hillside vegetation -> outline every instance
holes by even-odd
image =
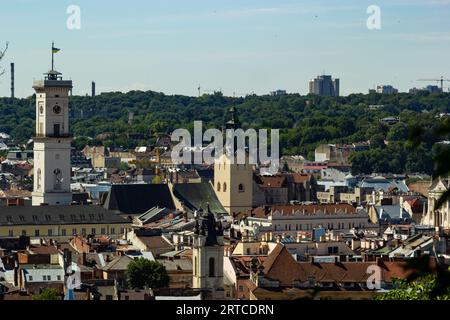
[[[332,97],[302,96],[295,94],[280,96],[248,96],[244,98],[236,98],[226,97],[219,93],[197,97],[170,95],[149,91],[132,91],[124,94],[119,92],[104,93],[95,97],[72,96],[70,100],[71,130],[76,138],[73,144],[80,149],[87,143],[128,148],[153,143],[156,136],[171,132],[178,127],[192,129],[194,120],[203,120],[204,130],[209,127],[221,128],[227,109],[234,105],[237,109],[243,127],[277,129],[281,132],[281,149],[284,154],[302,154],[313,161],[315,147],[321,143],[348,143],[371,140],[371,150],[358,152],[352,158],[355,173],[385,172],[399,173],[422,172],[430,173],[432,169],[433,144],[447,137],[426,136],[424,142],[416,149],[410,148],[406,143],[410,126],[418,125],[431,130],[441,121],[438,114],[450,112],[450,93],[434,94],[427,93],[386,95],[374,94],[356,94],[345,97]],[[26,99],[0,98],[0,132],[6,132],[18,141],[26,141],[33,135],[34,129],[35,105],[34,96]],[[380,119],[386,117],[400,117],[400,122],[391,126],[380,123]],[[131,126],[128,122],[130,112],[134,113]],[[377,108],[368,107],[372,105],[382,106]]]

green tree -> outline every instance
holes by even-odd
[[[129,286],[132,288],[143,288],[146,286],[150,288],[160,288],[167,287],[169,283],[169,277],[165,268],[160,262],[155,261],[151,261],[144,258],[139,258],[130,262],[127,269],[126,274],[128,281]]]
[[[32,299],[35,300],[61,300],[61,296],[57,290],[52,288],[44,288],[41,293],[37,295],[34,295]]]

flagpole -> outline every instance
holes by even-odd
[[[51,49],[52,53],[52,69],[50,70],[54,70],[54,51],[53,50],[54,46],[54,42],[52,42],[52,51]]]

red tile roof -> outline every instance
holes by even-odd
[[[283,176],[261,176],[260,179],[262,183],[261,187],[268,188],[278,188],[282,187],[286,178]]]
[[[317,282],[347,282],[360,283],[365,282],[371,274],[368,270],[368,267],[377,263],[373,262],[354,262],[332,263],[324,263],[296,262],[291,255],[283,245],[278,244],[269,255],[263,264],[265,276],[269,279],[280,281],[280,286],[288,287],[293,286],[294,281],[307,282],[311,277]],[[396,261],[398,262],[383,262],[380,264],[383,282],[391,282],[393,278],[406,278],[411,272],[404,269],[405,262]]]

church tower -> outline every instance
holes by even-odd
[[[221,156],[216,159],[214,165],[214,189],[218,199],[227,212],[231,215],[235,213],[244,212],[252,208],[253,194],[253,165],[248,163],[248,156],[246,155],[246,164],[237,164],[236,158],[232,164],[229,157],[225,152]],[[238,119],[236,110],[233,106],[229,111],[229,116],[230,120],[226,122],[224,130],[231,129],[236,130],[240,128],[240,123]]]
[[[52,58],[52,69],[45,74],[44,80],[39,80],[34,82],[33,87],[36,93],[36,130],[34,139],[34,186],[32,196],[32,204],[35,206],[44,204],[53,205],[67,205],[71,203],[72,199],[72,195],[70,187],[71,169],[71,163],[70,159],[71,149],[71,136],[69,133],[69,92],[72,88],[72,81],[63,79],[61,73],[53,69],[53,56]]]
[[[224,298],[223,283],[223,259],[224,253],[223,234],[223,230],[220,222],[217,222],[215,217],[208,206],[206,213],[201,208],[196,214],[196,223],[194,228],[192,257],[193,261],[193,283],[192,288],[196,289],[200,289],[209,294],[208,298],[213,299],[219,299]]]

